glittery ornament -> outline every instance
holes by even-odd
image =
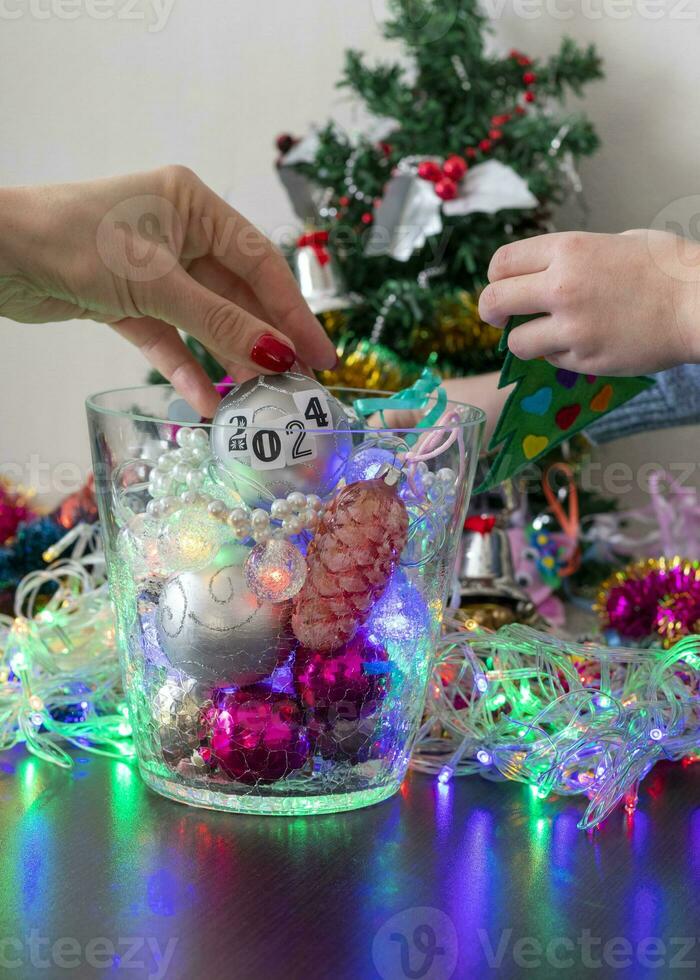
[[[0,482],[0,545],[5,544],[15,534],[20,523],[32,520],[36,516],[29,505],[27,494],[19,490],[12,488],[4,482]]]
[[[274,538],[266,542],[258,544],[251,552],[246,562],[245,571],[248,587],[260,600],[276,603],[291,599],[299,592],[303,585],[307,574],[307,566],[304,557],[296,546],[287,540]]]
[[[305,707],[313,709],[316,717],[333,706],[336,714],[350,720],[374,713],[385,695],[390,682],[390,669],[388,652],[370,638],[365,630],[360,630],[349,642],[331,654],[299,647],[295,654],[293,672],[301,700]]]
[[[426,358],[435,351],[443,358],[461,360],[468,354],[472,370],[496,365],[498,345],[502,331],[485,323],[479,316],[476,298],[464,290],[438,300],[436,308],[434,322],[415,326],[410,342],[413,353],[417,359]]]
[[[172,665],[194,678],[215,686],[246,686],[268,676],[290,651],[293,640],[287,628],[291,604],[262,602],[248,588],[245,577],[245,563],[251,550],[239,545],[228,545],[221,549],[214,562],[204,569],[179,573],[167,581],[159,600],[156,621],[159,643]]]
[[[213,421],[211,440],[213,453],[221,465],[233,476],[240,498],[253,507],[296,491],[324,496],[334,488],[343,474],[353,444],[348,419],[342,406],[321,384],[300,373],[258,377],[233,388],[220,404]]]
[[[379,391],[397,391],[413,383],[421,374],[422,366],[401,361],[391,349],[367,340],[358,340],[344,339],[337,344],[338,365],[331,370],[319,371],[319,378],[324,385]]]
[[[353,453],[346,469],[345,478],[348,484],[356,482],[369,480],[375,478],[382,468],[396,463],[398,451],[408,452],[408,446],[401,440],[396,440],[396,446],[393,450],[382,445],[378,445],[374,442],[362,443]]]
[[[78,491],[65,498],[53,513],[53,517],[64,529],[68,530],[74,527],[79,523],[95,523],[98,519],[97,507],[94,490],[94,478],[91,473],[86,484]]]
[[[207,511],[200,508],[188,507],[178,511],[166,520],[159,533],[157,543],[158,556],[162,566],[170,571],[196,570],[210,563],[224,542],[226,530]]]
[[[678,638],[700,632],[700,562],[675,557],[671,559],[663,558],[637,561],[610,577],[601,585],[596,604],[602,628],[615,630],[623,639],[636,640],[657,639],[668,649]]]
[[[382,595],[371,611],[365,627],[371,640],[380,644],[386,644],[391,650],[396,644],[409,654],[416,649],[417,645],[430,634],[430,611],[420,591],[408,578],[402,569],[396,569]]]
[[[293,672],[300,699],[305,711],[304,717],[315,751],[325,758],[355,763],[367,760],[370,755],[380,708],[391,683],[391,666],[386,650],[370,640],[362,630],[347,644],[333,654],[309,651],[301,646],[296,652]]]
[[[304,646],[321,651],[332,651],[347,643],[370,614],[373,605],[382,593],[407,541],[408,518],[405,506],[397,495],[396,486],[386,482],[396,478],[396,470],[390,470],[386,477],[349,485],[340,492],[330,505],[309,547],[307,562],[309,570],[305,585],[294,601],[292,625],[295,634]]]
[[[173,675],[158,689],[151,703],[152,714],[163,756],[167,764],[173,768],[184,759],[188,758],[199,747],[203,705],[197,694],[197,686],[195,680],[179,675]]]
[[[209,743],[213,758],[223,772],[233,779],[248,784],[276,781],[301,768],[309,757],[309,736],[302,722],[302,711],[296,702],[286,695],[272,692],[265,688],[252,687],[223,697],[209,714],[210,736]]]

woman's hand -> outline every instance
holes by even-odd
[[[138,347],[148,359],[204,417],[213,415],[220,397],[178,333],[178,328],[197,338],[235,379],[287,370],[297,361],[316,369],[331,368],[336,360],[335,349],[304,301],[285,260],[269,240],[185,167],[174,166],[147,173],[66,185],[0,189],[0,315],[27,323],[87,318],[105,322]]]
[[[481,295],[479,309],[484,320],[502,328],[513,314],[544,314],[514,329],[509,336],[509,347],[515,355],[525,360],[542,357],[560,368],[600,375],[629,375],[659,371],[676,365],[700,361],[700,245],[667,232],[636,230],[622,234],[558,233],[523,240],[500,248],[494,255],[488,272],[490,284]]]

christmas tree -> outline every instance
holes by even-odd
[[[348,134],[332,122],[299,141],[287,134],[278,139],[278,170],[297,212],[308,224],[291,262],[301,268],[300,282],[314,308],[339,344],[342,364],[339,377],[328,372],[324,382],[343,381],[370,387],[399,386],[429,360],[446,376],[482,372],[500,365],[499,332],[480,321],[475,304],[492,255],[502,244],[551,230],[552,211],[576,185],[576,161],[597,149],[598,139],[590,122],[579,114],[563,114],[561,107],[569,91],[578,95],[586,83],[602,76],[600,60],[592,46],[583,50],[565,38],[556,55],[539,61],[514,50],[502,55],[490,54],[485,42],[491,29],[476,0],[390,0],[391,18],[384,26],[385,37],[400,40],[410,63],[369,65],[358,51],[348,51],[340,86],[351,92],[377,121],[364,135]],[[315,264],[318,275],[309,275],[308,263]]]

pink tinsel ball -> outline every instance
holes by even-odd
[[[241,782],[250,784],[275,781],[302,767],[309,756],[309,738],[302,721],[302,713],[297,703],[286,695],[272,692],[265,688],[256,686],[221,696],[216,706],[208,712],[207,719],[210,726],[210,746],[213,758],[227,775]]]
[[[616,573],[602,585],[598,598],[597,607],[603,626],[614,629],[623,639],[638,640],[659,637],[667,648],[683,636],[700,632],[700,562],[675,558],[671,559],[659,558],[637,562]]]
[[[31,521],[36,515],[27,504],[22,495],[14,492],[6,486],[0,483],[0,545],[5,544],[14,536],[20,523]]]

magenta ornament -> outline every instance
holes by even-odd
[[[666,648],[682,637],[700,632],[700,562],[676,557],[670,559],[661,557],[632,563],[606,580],[601,587],[596,605],[603,627],[615,630],[624,640],[660,640]]]
[[[208,714],[210,729],[209,743],[213,759],[224,773],[233,779],[246,784],[273,782],[303,767],[309,755],[309,736],[303,724],[302,712],[297,702],[284,694],[272,692],[265,687],[256,686],[220,696],[216,705]]]

